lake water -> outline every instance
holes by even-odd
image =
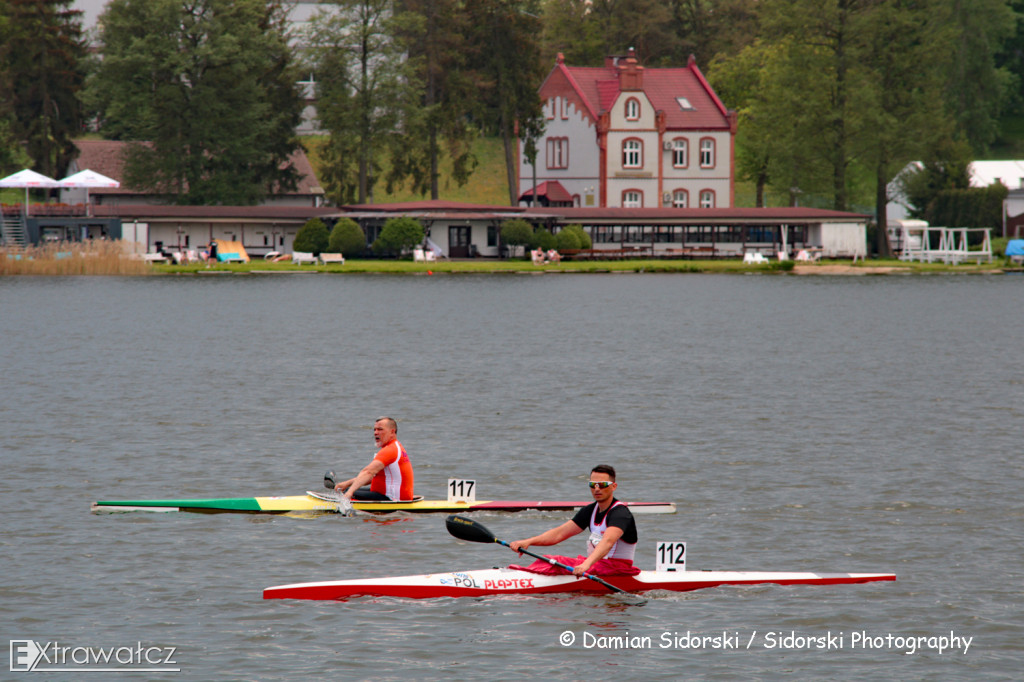
[[[331,275],[0,279],[0,575],[0,621],[5,639],[83,648],[174,647],[177,671],[108,675],[113,679],[223,680],[360,679],[711,679],[1019,679],[1022,661],[1024,373],[1018,348],[1024,329],[1024,279],[1013,276],[836,277],[610,274],[606,275],[335,276]],[[263,588],[285,583],[486,568],[518,560],[504,547],[460,543],[446,533],[441,515],[362,518],[129,513],[90,515],[91,500],[300,494],[319,487],[324,469],[353,474],[373,456],[371,423],[380,413],[393,415],[416,467],[417,493],[443,498],[449,477],[477,479],[480,499],[588,499],[587,472],[597,462],[617,466],[620,499],[675,500],[678,514],[639,517],[638,564],[653,569],[655,540],[686,540],[691,570],[894,571],[898,581],[846,586],[729,587],[649,598],[641,607],[604,595],[417,600],[360,598],[346,603],[261,600]],[[568,513],[475,515],[502,539],[520,539],[562,522]],[[651,647],[614,650],[586,645],[626,636],[650,639]],[[685,648],[676,644],[686,635],[719,638],[720,647]],[[971,639],[941,653],[933,647],[950,636]],[[557,550],[580,552],[581,535]],[[899,642],[923,637],[913,654]],[[65,670],[47,679],[77,678]]]

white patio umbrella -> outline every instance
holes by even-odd
[[[30,188],[52,188],[60,186],[58,181],[36,172],[29,169],[25,169],[10,176],[0,179],[0,188],[25,188],[25,214],[27,218],[29,212],[28,205],[28,192]]]
[[[58,186],[65,188],[85,188],[86,192],[86,198],[87,216],[90,212],[89,195],[89,188],[120,188],[120,182],[89,169],[85,169],[59,181]]]

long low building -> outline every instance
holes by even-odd
[[[507,255],[500,242],[500,227],[507,219],[520,218],[555,232],[568,225],[579,224],[590,236],[595,250],[632,250],[649,255],[665,257],[704,254],[716,257],[739,257],[752,252],[775,256],[781,250],[791,252],[809,248],[818,249],[824,257],[863,258],[867,253],[866,225],[870,219],[868,215],[807,207],[687,209],[677,208],[503,207],[441,201],[345,206],[344,213],[361,224],[372,243],[386,219],[402,214],[417,218],[427,230],[429,239],[449,257],[496,257]]]
[[[28,227],[29,241],[76,240],[104,237],[134,242],[139,253],[166,250],[182,251],[201,249],[215,239],[240,242],[254,258],[271,252],[290,253],[298,230],[311,218],[320,218],[330,227],[343,216],[356,220],[366,232],[368,245],[374,242],[387,219],[402,216],[413,217],[422,223],[432,246],[448,258],[499,257],[509,255],[499,236],[503,222],[519,218],[554,232],[570,224],[578,224],[591,236],[594,250],[620,251],[659,257],[740,257],[753,251],[766,255],[814,248],[826,257],[861,258],[867,254],[866,233],[867,215],[804,207],[691,209],[672,208],[512,207],[440,201],[413,202],[339,207],[278,205],[245,207],[106,204],[94,206],[90,216],[32,214]]]

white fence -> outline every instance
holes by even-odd
[[[901,248],[899,258],[904,261],[936,262],[940,261],[947,264],[957,264],[968,261],[981,263],[983,259],[987,262],[992,263],[991,228],[963,228],[933,227],[925,225],[902,225],[900,238]],[[968,250],[969,237],[973,233],[982,233],[982,241],[980,249]],[[936,248],[931,247],[933,243],[937,244]]]

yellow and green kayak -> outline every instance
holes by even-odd
[[[309,491],[304,495],[237,498],[132,500],[106,500],[92,503],[91,509],[93,513],[144,511],[152,512],[249,513],[281,514],[297,512],[312,512],[333,513],[338,511],[337,499],[329,494]],[[418,513],[461,513],[473,511],[490,511],[513,512],[530,510],[553,511],[573,510],[587,505],[591,501],[454,501],[417,499],[407,501],[353,501],[353,508],[358,511],[381,514],[397,512]],[[676,513],[675,503],[667,502],[623,502],[634,513],[657,514]]]

